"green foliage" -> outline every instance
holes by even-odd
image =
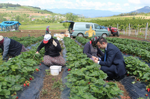
[[[63,26],[66,28],[68,28],[70,24],[71,23],[63,23]]]
[[[78,37],[77,35],[76,40],[84,45],[91,40],[81,37]]]
[[[100,65],[99,65],[95,63],[86,56],[88,55],[83,54],[83,49],[76,43],[72,39],[65,37],[64,39],[67,52],[67,62],[66,66],[70,69],[68,76],[66,78],[68,82],[66,83],[67,87],[71,89],[70,94],[70,99],[106,99],[117,98],[121,96],[118,96],[122,94],[122,92],[115,83],[111,82],[108,82],[108,83],[103,80],[107,78],[107,73],[106,75],[103,71],[99,70]],[[82,41],[84,41],[83,39]],[[88,41],[87,39],[86,41]]]
[[[149,48],[150,43],[148,42],[133,40],[127,39],[112,38],[106,38],[108,42],[112,43],[119,48],[122,52],[138,56],[140,57],[147,62],[150,62],[149,58],[150,60],[150,51],[149,53],[150,49],[150,46]]]
[[[109,26],[116,27],[117,27],[117,23],[118,25],[118,27],[122,30],[124,25],[124,27],[127,27],[129,26],[129,22],[131,27],[131,28],[136,29],[138,26],[139,23],[139,28],[146,28],[146,24],[147,22],[150,23],[150,19],[133,19],[135,20],[131,19],[121,19],[115,20],[117,19],[104,20],[96,19],[94,20],[95,19],[88,21],[90,22],[97,23],[97,24],[109,27]]]
[[[42,95],[43,96],[47,94],[48,94],[48,93],[47,89],[42,89],[41,93]]]
[[[15,40],[19,42],[25,46],[25,47],[30,46],[30,45],[40,41],[44,39],[43,38],[42,36],[40,37],[35,38],[37,37],[23,37],[19,38],[15,36],[11,37],[10,38]]]
[[[0,96],[1,99],[13,99],[11,98],[15,99],[16,98],[16,94],[15,96],[10,96],[12,95],[18,91],[22,89],[23,85],[24,82],[28,80],[29,80],[30,77],[33,78],[32,74],[34,73],[36,68],[39,68],[39,66],[37,66],[41,61],[41,57],[43,57],[44,53],[44,49],[43,49],[39,52],[42,54],[35,54],[37,47],[39,44],[38,45],[30,50],[31,51],[22,52],[22,54],[13,58],[12,59],[7,61],[0,65]],[[15,38],[18,39],[20,38],[13,37],[15,40]],[[37,41],[40,39],[38,38],[35,40]],[[31,42],[27,44],[31,45],[29,44],[33,42]],[[24,41],[26,40],[28,39],[24,39]],[[20,39],[23,40],[21,37]]]
[[[79,16],[72,14],[74,13],[67,13],[66,16],[66,20],[76,21],[78,17]]]
[[[132,55],[136,55],[140,57],[144,60],[148,62],[149,62],[150,55],[149,51],[145,51],[148,50],[149,50],[149,46],[150,44],[149,42],[141,41],[127,39],[113,38],[106,38],[109,43],[112,43],[118,47],[124,54],[127,53],[131,54]],[[125,62],[127,71],[128,74],[136,77],[136,79],[140,80],[138,81],[145,82],[147,84],[146,89],[149,88],[150,88],[150,72],[149,74],[150,69],[148,65],[144,62],[135,57],[131,56],[128,57],[124,57]],[[146,99],[144,98],[138,98],[141,99]]]

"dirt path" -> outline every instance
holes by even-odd
[[[117,38],[130,39],[143,41],[150,41],[150,39],[146,39],[146,40],[142,38],[135,37],[131,36],[121,35],[119,37],[115,36],[115,38]],[[114,38],[113,36],[109,36],[112,38],[113,37]]]
[[[31,36],[38,37],[44,35],[45,35],[45,30],[20,30],[16,32],[0,32],[0,35],[2,35],[6,37],[10,37],[15,36],[20,37]],[[51,32],[52,37],[55,33],[67,32],[66,31],[66,30],[50,30]]]

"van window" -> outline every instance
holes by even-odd
[[[75,27],[75,29],[79,29],[83,28],[83,24],[76,24]]]
[[[89,24],[86,24],[86,28],[90,28],[91,25],[93,29],[93,25]]]
[[[94,24],[95,28],[96,29],[100,29],[100,26],[98,24]]]

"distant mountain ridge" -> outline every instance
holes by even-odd
[[[140,9],[138,9],[136,10],[131,12],[131,13],[135,12],[136,13],[149,13],[150,11],[150,7],[148,6],[146,6]]]
[[[70,13],[70,12],[74,14],[86,17],[94,18],[95,17],[104,17],[116,15],[120,14],[122,12],[115,12],[109,11],[105,10],[107,11],[103,10],[99,10],[89,9],[90,10],[86,9],[85,10],[81,9],[70,9],[64,8],[62,9],[47,9],[47,10],[57,13],[63,14]]]

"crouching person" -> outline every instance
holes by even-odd
[[[7,37],[2,37],[4,36],[0,35],[0,47],[3,51],[3,60],[8,60],[9,57],[8,56],[14,57],[19,55],[22,53],[20,52],[24,52],[27,51],[25,47],[23,47],[25,46],[16,41]]]
[[[41,49],[41,48],[45,47],[44,63],[44,64],[48,66],[54,65],[58,65],[65,66],[65,59],[61,56],[59,52],[61,52],[61,48],[60,44],[58,40],[53,38],[50,34],[46,34],[44,37],[44,39],[39,46],[38,45],[37,52],[36,51],[37,55]]]

